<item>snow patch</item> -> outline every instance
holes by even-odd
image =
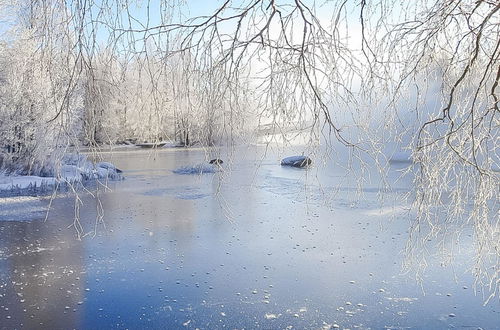
[[[386,297],[386,299],[391,301],[398,302],[410,302],[410,303],[418,300],[418,298],[406,297]]]
[[[101,162],[94,164],[84,155],[72,154],[67,154],[61,159],[61,163],[53,169],[54,175],[48,177],[13,175],[0,173],[0,191],[31,190],[42,190],[60,183],[72,184],[94,179],[100,179],[119,180],[123,179],[122,172],[111,163],[107,162]]]
[[[31,189],[41,188],[53,185],[56,183],[56,179],[53,177],[26,176],[9,176],[11,175],[0,174],[0,191],[3,190]]]

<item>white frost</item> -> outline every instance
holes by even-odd
[[[278,315],[270,313],[266,313],[264,317],[268,320],[276,319],[278,316]]]
[[[384,216],[401,214],[409,211],[410,210],[410,206],[397,205],[399,206],[392,206],[384,207],[368,210],[363,212],[364,215],[373,216]]]

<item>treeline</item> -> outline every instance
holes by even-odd
[[[56,162],[68,147],[88,146],[95,147],[105,144],[168,141],[184,146],[198,144],[210,146],[234,139],[245,131],[245,119],[249,117],[250,100],[247,95],[247,88],[240,83],[230,83],[225,74],[224,67],[214,66],[203,70],[197,65],[188,51],[167,54],[153,51],[120,57],[116,51],[95,50],[90,58],[76,49],[71,49],[71,38],[61,40],[49,47],[36,34],[36,29],[23,28],[11,33],[9,39],[0,43],[0,166],[4,170],[26,174],[50,174]]]

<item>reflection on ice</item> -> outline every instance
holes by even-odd
[[[210,194],[200,187],[188,186],[183,186],[179,187],[165,188],[160,188],[148,190],[141,193],[142,195],[149,196],[158,196],[156,197],[165,196],[169,196],[167,195],[173,196],[178,199],[193,200],[203,198],[210,196]]]
[[[0,221],[28,221],[44,219],[46,215],[48,202],[37,197],[25,196],[16,196],[14,197],[6,197],[0,198]]]
[[[352,209],[363,210],[363,214],[376,216],[404,214],[408,212],[410,208],[408,205],[380,206],[379,196],[386,196],[388,201],[394,202],[400,196],[409,192],[409,188],[405,187],[391,187],[390,189],[377,187],[367,187],[361,188],[351,187],[347,185],[340,185],[320,183],[317,178],[311,178],[297,177],[291,178],[278,175],[270,171],[265,174],[265,179],[260,183],[259,188],[272,193],[297,201],[306,202],[309,204],[323,205],[328,204],[339,207]],[[405,202],[398,199],[398,202]]]

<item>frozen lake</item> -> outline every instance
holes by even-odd
[[[262,155],[262,149],[237,149],[231,163],[223,163],[232,170],[200,175],[173,174],[173,169],[205,162],[206,156],[202,150],[162,150],[153,155],[149,150],[120,151],[102,156],[124,171],[125,181],[110,183],[111,190],[100,189],[97,200],[87,193],[81,192],[80,221],[86,232],[96,231],[77,241],[72,224],[75,218],[75,197],[60,196],[54,200],[48,219],[44,221],[49,197],[17,197],[0,199],[0,323],[2,329],[31,328],[63,329],[78,328],[96,329],[123,328],[137,329],[214,328],[314,329],[327,328],[449,328],[494,329],[500,325],[500,306],[496,297],[485,307],[482,292],[474,293],[473,285],[470,238],[466,234],[454,265],[444,266],[431,260],[422,283],[417,283],[414,276],[400,272],[410,222],[402,196],[409,191],[409,179],[399,181],[393,185],[394,190],[380,195],[376,184],[365,184],[361,201],[355,202],[357,190],[353,182],[333,165],[324,165],[314,159],[314,166],[307,170],[279,166],[280,157],[291,153]],[[404,164],[394,164],[391,179]],[[378,205],[380,196],[387,201],[385,206]]]

